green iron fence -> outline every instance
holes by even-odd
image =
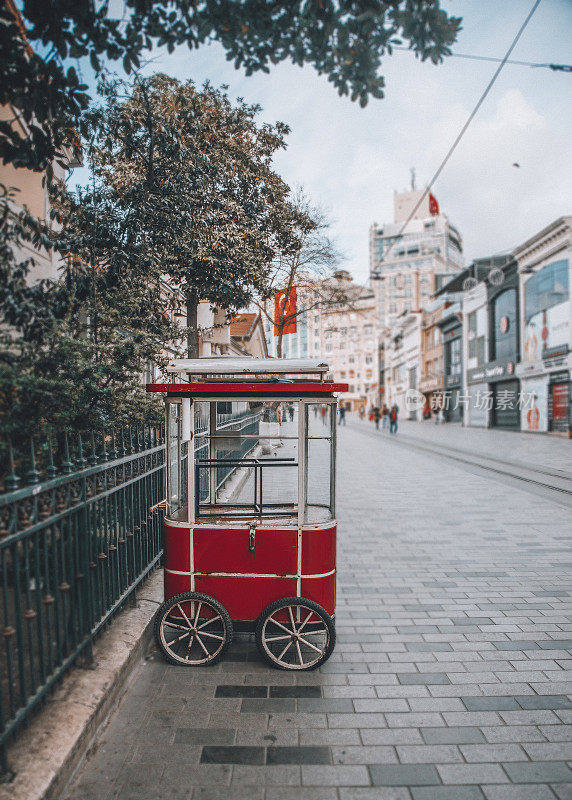
[[[7,449],[7,469],[0,506],[0,773],[7,775],[6,743],[72,665],[91,662],[93,639],[159,561],[162,554],[162,510],[159,506],[164,497],[165,436],[163,427],[137,426],[96,437],[85,443],[65,435],[51,441],[31,443],[28,458],[19,458]]]

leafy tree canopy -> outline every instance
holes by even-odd
[[[437,63],[450,53],[462,20],[445,13],[438,0],[161,0],[126,0],[119,4],[98,0],[25,0],[21,4],[25,28],[16,20],[13,0],[3,0],[0,10],[0,103],[17,107],[31,134],[24,139],[13,124],[0,124],[0,152],[2,159],[43,171],[63,146],[74,143],[74,126],[89,102],[86,85],[82,84],[69,60],[88,57],[97,73],[102,69],[102,59],[121,61],[127,73],[140,66],[142,55],[154,46],[165,46],[170,50],[183,43],[192,49],[208,41],[218,41],[236,66],[250,74],[258,70],[268,71],[271,65],[287,59],[298,65],[311,64],[331,81],[338,91],[365,105],[370,97],[383,97],[384,79],[380,71],[382,56],[392,53],[392,44],[406,42],[417,57]]]
[[[103,83],[104,104],[86,114],[82,129],[89,145],[85,148],[95,179],[114,207],[123,241],[138,243],[147,262],[155,261],[154,274],[165,274],[171,287],[178,289],[186,307],[189,331],[189,353],[197,356],[198,340],[196,312],[199,301],[203,299],[232,313],[248,304],[254,290],[263,291],[276,254],[293,246],[292,231],[298,212],[288,201],[289,188],[271,167],[274,153],[284,147],[288,129],[283,123],[258,125],[259,108],[240,101],[233,105],[223,90],[207,84],[199,90],[191,81],[183,83],[161,74],[136,80],[126,96],[123,83]]]

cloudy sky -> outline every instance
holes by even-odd
[[[265,121],[284,120],[292,129],[287,150],[276,158],[276,168],[291,186],[302,184],[314,201],[327,208],[333,221],[332,232],[347,257],[347,266],[358,280],[368,278],[368,229],[371,222],[393,221],[393,192],[409,187],[411,166],[416,169],[417,185],[422,187],[432,176],[489,81],[497,64],[450,57],[442,66],[418,62],[411,52],[397,52],[385,60],[386,98],[372,101],[364,110],[336,92],[311,66],[301,68],[285,63],[273,68],[269,75],[259,74],[248,78],[225,60],[223,50],[215,44],[191,52],[182,47],[170,55],[157,53],[147,71],[164,71],[179,78],[228,84],[230,95],[261,104]],[[466,260],[512,248],[561,215],[572,213],[572,74],[507,64],[433,190],[442,208],[463,235]],[[455,52],[502,58],[533,4],[532,0],[445,0],[443,7],[464,20]],[[572,62],[572,2],[568,0],[543,0],[510,58],[519,60],[568,64]]]

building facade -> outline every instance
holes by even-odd
[[[463,417],[464,424],[479,427],[488,427],[489,413],[491,406],[488,394],[488,383],[484,371],[488,346],[488,315],[486,282],[479,283],[464,294],[462,302],[463,336],[463,363],[465,367],[464,385],[466,386],[466,395],[459,396],[465,406]]]
[[[330,365],[334,380],[348,383],[348,392],[340,395],[340,400],[352,411],[374,404],[379,393],[378,380],[378,339],[377,312],[374,293],[367,287],[354,283],[349,273],[345,271],[339,271],[334,279],[338,282],[339,296],[345,298],[342,304],[323,307],[319,309],[319,314],[314,314],[314,327],[312,335],[313,356],[324,358]],[[320,317],[319,326],[315,320]]]
[[[488,361],[485,368],[492,398],[492,409],[488,419],[490,427],[520,430],[521,424],[521,405],[520,384],[516,371],[520,358],[519,311],[519,293],[518,270],[515,260],[509,254],[496,279],[487,280],[489,332],[489,344]]]
[[[544,431],[570,435],[571,428],[570,376],[572,367],[572,311],[570,297],[572,258],[572,216],[560,218],[515,249],[514,253],[517,260],[520,280],[520,323],[522,360],[516,370],[521,382],[523,395],[529,402],[521,410],[521,424],[523,430],[534,432]]]
[[[428,302],[433,294],[456,273],[462,269],[462,239],[458,231],[440,211],[436,200],[430,193],[425,197],[411,220],[405,225],[409,215],[423,194],[423,190],[413,190],[408,192],[394,194],[394,222],[381,225],[374,223],[370,228],[369,240],[370,262],[370,280],[376,298],[380,328],[390,327],[401,314],[420,309]]]
[[[421,351],[420,356],[421,368],[418,390],[425,395],[425,406],[424,413],[431,415],[442,406],[444,389],[444,353],[441,320],[446,304],[445,300],[437,299],[424,309],[422,314],[421,337]]]
[[[242,355],[249,355],[256,358],[264,358],[268,357],[268,349],[263,325],[260,313],[246,313],[241,314],[231,321],[230,326],[230,344],[234,352],[237,352]]]
[[[405,314],[398,320],[393,325],[389,336],[385,343],[385,374],[386,388],[385,395],[388,406],[397,405],[402,419],[421,420],[421,411],[407,408],[406,403],[406,393],[408,389],[419,390],[419,382],[421,373],[422,331],[422,313],[418,311]]]
[[[377,309],[374,294],[370,288],[354,282],[349,272],[341,270],[312,288],[297,291],[297,303],[296,330],[283,335],[283,357],[289,358],[320,357],[328,362],[335,380],[348,383],[348,392],[340,395],[340,401],[353,411],[370,404],[379,397],[378,374],[378,340]],[[265,318],[264,327],[269,355],[277,357],[277,338],[272,320]]]

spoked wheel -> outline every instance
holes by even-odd
[[[316,669],[328,659],[334,649],[336,637],[334,623],[325,610],[315,602],[299,598],[286,598],[277,601],[267,607],[258,620],[256,631],[256,642],[261,653],[270,664],[284,670],[309,670]]]
[[[193,592],[187,592],[175,596],[164,602],[157,612],[154,627],[155,635],[158,645],[166,659],[174,664],[189,666],[211,665],[219,661],[232,640],[233,631],[232,622],[225,608],[216,600],[206,595]]]

